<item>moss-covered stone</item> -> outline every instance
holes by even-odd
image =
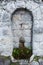
[[[43,60],[43,57],[39,56],[35,56],[33,60],[38,62],[40,58],[41,59]]]
[[[12,63],[12,61],[10,65],[20,65],[18,62]]]

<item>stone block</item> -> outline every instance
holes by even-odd
[[[39,46],[40,45],[39,47],[42,51],[43,49],[43,42],[40,42]]]
[[[35,34],[43,34],[43,28],[41,28],[39,27],[38,29],[34,29],[33,32]]]
[[[23,30],[23,36],[26,37],[31,37],[31,30],[27,29],[29,30]]]
[[[30,42],[28,42],[23,44],[26,46],[24,47],[31,48],[31,46],[32,46]]]
[[[38,7],[33,11],[34,19],[35,20],[37,20],[42,19],[41,12],[39,7]]]
[[[13,37],[13,42],[15,43],[19,43],[19,37],[15,36],[17,37]]]
[[[34,34],[33,37],[33,41],[40,42],[42,42],[43,40],[43,33],[39,34]]]
[[[39,63],[35,61],[34,61],[29,64],[31,65],[39,65]]]
[[[15,43],[14,41],[13,46],[13,48],[19,48],[19,42]]]
[[[32,7],[31,2],[28,2],[27,0],[26,4],[26,8],[30,10],[32,9]],[[28,7],[28,5],[29,5],[29,6]]]
[[[6,6],[4,6],[4,10],[5,8],[8,12],[13,13],[16,8],[14,2],[15,1],[10,1],[9,4],[8,2]]]
[[[5,60],[4,65],[10,65],[10,60]]]
[[[25,22],[22,27],[24,29],[31,29],[32,25],[33,24],[28,22],[27,25]],[[26,20],[26,22],[27,22],[27,21]],[[31,22],[31,21],[30,20],[30,22]]]
[[[12,54],[13,45],[12,38],[10,37],[2,37],[4,38],[0,38],[0,49],[2,49],[2,51],[0,51],[1,55],[8,56]]]
[[[2,20],[2,22],[6,22],[4,23],[9,22],[10,17],[9,12],[8,14],[5,10],[3,13]],[[6,13],[6,14],[5,15],[5,13]]]
[[[32,1],[31,3],[32,7],[32,11],[33,11],[40,6],[36,3]]]
[[[10,14],[5,11],[4,11],[2,15],[2,25],[1,26],[11,25],[11,23]],[[5,13],[6,13],[6,14],[5,15]]]
[[[17,8],[21,8],[19,7],[24,8],[25,8],[25,2],[23,1],[19,1],[15,2],[16,9]]]
[[[39,64],[42,65],[43,65],[43,59],[39,59]]]
[[[43,5],[40,5],[41,11],[43,14]]]
[[[5,27],[0,27],[0,36],[9,36],[7,37],[12,36],[11,27],[12,26],[7,27],[9,26],[3,26]]]
[[[20,29],[20,25],[18,24],[13,23],[11,26],[13,31],[15,30],[19,30]]]
[[[13,36],[15,37],[19,37],[22,36],[22,32],[24,31],[18,30],[14,30],[13,32]]]
[[[38,50],[40,46],[39,42],[33,42],[33,48],[34,50]],[[37,43],[38,43],[38,44],[37,45]]]
[[[39,43],[38,44],[37,46],[34,41],[33,48],[33,54],[37,55],[38,56],[43,56],[43,50],[39,47],[41,47]],[[36,46],[35,47],[35,45],[36,45]]]
[[[23,37],[25,38],[25,42],[31,42],[31,37]]]
[[[42,27],[43,29],[43,22],[40,18],[40,20],[35,20],[34,23],[34,27],[33,25],[34,29],[33,27],[34,31],[35,29],[39,29],[39,31]]]

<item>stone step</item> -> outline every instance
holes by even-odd
[[[10,59],[9,58],[1,57],[0,58],[0,65],[10,65]]]

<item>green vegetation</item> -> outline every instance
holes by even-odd
[[[12,54],[15,59],[29,59],[32,54],[32,50],[28,48],[15,48],[14,47],[13,52]]]
[[[42,59],[43,61],[43,57],[37,56],[35,56],[33,60],[38,62],[39,59]]]
[[[37,61],[41,58],[39,56],[35,56],[33,60],[36,61]]]
[[[12,63],[11,61],[10,65],[20,65],[18,62]]]

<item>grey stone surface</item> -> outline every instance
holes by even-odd
[[[39,64],[42,65],[43,65],[43,59],[39,59]]]
[[[5,60],[1,58],[0,59],[0,65],[10,65],[10,60],[8,59],[9,60]]]
[[[28,65],[28,60],[21,60],[20,63],[20,65]]]
[[[31,65],[39,65],[39,63],[35,61],[34,61],[29,64]]]
[[[30,1],[26,0],[27,1],[21,0],[23,1],[19,0],[15,0],[17,1],[4,2],[4,0],[0,5],[0,50],[1,48],[0,53],[1,55],[5,55],[9,56],[10,55],[11,56],[12,55],[13,45],[15,46],[13,47],[19,46],[19,38],[23,33],[24,38],[25,36],[26,41],[26,45],[28,45],[28,42],[30,45],[31,35],[31,26],[33,22],[33,34],[32,32],[33,36],[33,39],[32,37],[33,41],[33,46],[32,44],[33,48],[33,52],[35,52],[32,54],[43,55],[43,4],[39,4],[33,1],[28,0]],[[16,12],[15,14],[14,19],[14,21],[11,20],[12,13],[15,12],[16,9],[18,9],[19,8],[25,8],[32,12],[33,16],[33,21],[32,23],[31,16],[30,17],[29,13],[25,12],[23,16],[19,14],[20,13],[23,11],[19,12],[18,12],[18,16]],[[20,26],[21,28],[20,24],[23,23],[24,23],[22,27],[22,30],[24,29],[24,31],[21,31],[20,28],[21,30]],[[17,23],[14,22],[15,20],[16,22]]]
[[[0,58],[0,65],[3,65],[3,62]]]
[[[4,65],[10,65],[10,60],[6,60],[4,63]]]

